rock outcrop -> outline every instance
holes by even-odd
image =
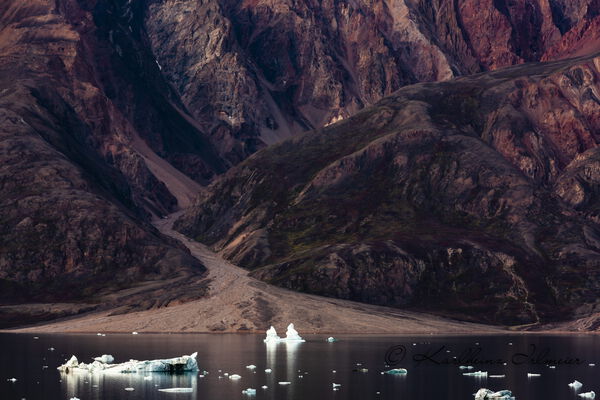
[[[253,275],[276,285],[307,292],[373,303],[417,308],[461,318],[498,323],[521,324],[564,319],[599,311],[600,265],[597,158],[600,106],[600,57],[575,60],[526,64],[445,82],[410,85],[347,120],[297,137],[258,153],[224,175],[175,225],[181,231],[213,247],[238,264],[254,270]]]

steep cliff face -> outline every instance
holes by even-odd
[[[173,84],[186,106],[213,140],[220,154],[232,163],[237,163],[258,149],[295,133],[322,126],[347,117],[407,84],[418,82],[437,81],[530,61],[550,60],[588,54],[600,49],[597,26],[600,6],[596,0],[565,1],[561,0],[508,1],[500,0],[361,0],[357,1],[255,0],[240,1],[220,0],[160,0],[149,3],[145,15],[145,25],[152,49],[167,79]]]
[[[178,223],[178,230],[209,244],[240,265],[256,270],[252,274],[271,283],[298,290],[381,304],[414,307],[471,319],[516,324],[565,318],[597,311],[600,288],[600,258],[596,172],[600,106],[599,96],[600,58],[518,66],[443,82],[408,86],[347,120],[261,151],[223,176]]]
[[[192,169],[197,158],[201,164],[192,176],[207,180],[222,166],[210,164],[210,147],[194,147],[191,143],[206,140],[169,102],[168,84],[142,82],[132,71],[152,73],[153,69],[143,69],[147,58],[159,70],[149,52],[125,53],[127,49],[115,38],[125,30],[120,20],[113,21],[112,28],[103,27],[102,16],[110,12],[91,2],[34,0],[30,2],[6,1],[0,7],[0,285],[0,303],[17,302],[101,299],[101,294],[159,279],[183,276],[202,278],[204,267],[183,248],[160,235],[147,221],[151,214],[164,215],[177,207],[176,199],[148,167],[144,155],[138,151],[136,143],[142,136],[159,152],[166,152],[175,165],[180,158]],[[170,126],[182,128],[178,139],[165,136]],[[132,32],[130,37],[121,42],[136,43]],[[188,138],[190,143],[179,142]]]

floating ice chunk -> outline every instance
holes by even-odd
[[[131,387],[127,387],[123,389],[126,391],[134,391],[135,389]]]
[[[293,323],[290,323],[287,328],[285,341],[292,342],[305,342],[305,341],[299,334],[295,329]]]
[[[51,351],[55,351],[55,348],[51,347],[47,350]]]
[[[72,398],[69,399],[71,400],[80,400],[80,399],[76,397],[72,397]]]
[[[152,378],[151,376],[148,376],[144,377],[144,381],[145,380],[149,381],[153,379]]]
[[[289,385],[292,383],[288,381],[281,381],[277,383],[280,385]]]
[[[507,376],[505,375],[490,375],[487,377],[492,378],[504,378]]]
[[[254,365],[249,365],[245,367],[248,369],[253,370],[257,367]]]
[[[476,400],[512,400],[516,399],[512,396],[512,392],[509,390],[503,390],[495,392],[491,390],[484,388],[480,388],[474,395]]]
[[[38,340],[40,338],[36,336],[33,337],[34,340]]]
[[[332,373],[336,373],[337,371],[336,370],[332,370]]]
[[[590,367],[594,367],[595,365],[595,363],[590,363],[588,364]]]
[[[276,343],[280,341],[281,339],[277,334],[276,330],[272,325],[266,332],[266,337],[264,340],[265,343]]]
[[[583,385],[582,383],[576,380],[573,382],[568,384],[568,386],[574,388],[574,389],[578,389],[582,387]]]
[[[17,379],[13,377],[14,378],[10,378],[6,380],[9,381],[13,383],[17,381]]]
[[[242,393],[251,396],[256,395],[256,389],[250,388],[246,388],[248,389],[242,390]]]
[[[241,378],[241,376],[237,374],[233,374],[229,376],[229,379],[234,380],[242,379]]]
[[[527,376],[530,377],[539,377],[542,375],[538,373],[527,373]]]
[[[475,368],[472,366],[466,366],[462,365],[458,367],[460,368],[459,369],[463,370],[465,369],[470,370]]]
[[[97,333],[97,336],[102,336],[102,333]]]
[[[556,369],[556,366],[554,365],[549,365],[548,368],[552,369]]]
[[[138,335],[138,332],[134,331],[133,333],[132,331],[132,335]]]
[[[265,368],[265,373],[271,373],[272,371],[272,369],[268,368],[266,370]]]
[[[591,391],[589,392],[578,394],[578,396],[585,398],[595,399],[595,392],[593,391]]]
[[[394,368],[396,369],[391,369],[383,372],[386,374],[395,375],[407,374],[407,370],[403,368]]]
[[[191,355],[186,355],[179,357],[168,359],[163,359],[144,361],[131,360],[127,362],[119,364],[109,364],[96,361],[90,364],[79,363],[76,357],[72,356],[70,360],[56,369],[66,373],[83,371],[88,372],[117,373],[135,373],[158,372],[169,372],[167,373],[199,371],[196,359],[197,353]]]
[[[336,342],[337,340],[336,338],[332,337],[328,337],[327,340],[327,342]]]
[[[476,372],[463,373],[463,376],[467,376],[482,377],[486,377],[488,376],[488,372],[486,371],[474,371]]]
[[[176,387],[174,388],[170,388],[158,389],[158,391],[168,393],[191,393],[193,392],[193,388],[181,387]]]
[[[114,361],[114,357],[111,355],[104,354],[104,355],[97,357],[94,358],[94,360],[105,364],[112,364]]]
[[[332,387],[334,388],[339,387],[342,385],[338,383],[332,383]]]

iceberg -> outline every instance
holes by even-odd
[[[281,381],[277,383],[280,385],[289,385],[292,383],[288,381]]]
[[[108,355],[104,354],[104,355],[98,357],[92,358],[96,361],[106,364],[111,364],[114,362],[114,358],[112,355]]]
[[[246,388],[248,389],[242,390],[242,394],[245,394],[251,396],[256,395],[256,389],[250,388]]]
[[[234,380],[241,379],[241,376],[237,374],[233,374],[229,376],[229,379]]]
[[[407,370],[403,368],[394,368],[396,369],[391,369],[383,372],[386,374],[395,375],[407,374]]]
[[[256,366],[251,364],[251,365],[246,366],[247,369],[253,370],[257,367]]]
[[[530,377],[539,377],[542,375],[538,373],[528,373],[527,376]]]
[[[293,323],[290,323],[287,328],[285,341],[292,342],[306,342],[303,338],[299,336],[299,333],[295,330],[294,325]]]
[[[332,383],[332,387],[335,388],[335,387],[339,387],[342,385],[338,383]]]
[[[466,376],[483,377],[487,377],[488,374],[487,371],[475,371],[477,372],[464,373],[461,375]]]
[[[594,399],[595,397],[595,392],[593,391],[588,392],[579,394],[577,395],[584,398]]]
[[[265,343],[276,343],[280,341],[281,339],[277,334],[277,333],[274,327],[272,326],[267,330],[266,334],[266,338],[264,340]]]
[[[132,360],[119,364],[114,364],[106,363],[96,360],[92,364],[80,363],[74,354],[66,363],[56,368],[60,371],[65,373],[74,372],[90,372],[94,373],[98,372],[107,373],[131,373],[162,372],[173,373],[198,371],[198,367],[196,359],[197,353],[169,359],[163,359],[142,361]]]
[[[264,385],[260,388],[265,389],[269,388],[267,387],[269,386]]]
[[[284,338],[279,337],[274,327],[272,326],[267,330],[266,335],[264,342],[268,344],[270,343],[287,342],[305,342],[305,341],[294,328],[294,324],[290,323],[287,328],[286,337]]]
[[[161,392],[172,393],[191,393],[193,392],[193,388],[167,388],[163,389],[159,389],[157,390]]]
[[[265,373],[271,373],[272,371],[272,369],[268,368],[266,370],[265,368]]]
[[[492,392],[494,391],[484,388],[480,388],[474,395],[476,400],[512,400],[516,399],[512,396],[512,392],[509,390],[503,390],[496,392]]]
[[[327,340],[327,342],[335,342],[338,340],[333,337],[328,337]]]
[[[466,366],[462,365],[458,367],[460,368],[458,369],[465,370],[463,369],[467,369],[470,370],[475,368],[472,366]]]
[[[507,376],[503,374],[504,375],[490,375],[487,377],[492,378],[504,378]]]
[[[132,391],[136,390],[132,387],[127,387],[123,389],[126,391]]]
[[[578,389],[582,387],[583,385],[582,383],[576,380],[573,382],[568,384],[568,386],[574,388],[574,389]]]

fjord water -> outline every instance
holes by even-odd
[[[592,335],[549,336],[545,335],[467,336],[401,336],[397,337],[339,336],[339,342],[327,343],[323,335],[304,335],[307,343],[264,345],[262,335],[246,334],[143,334],[137,335],[109,334],[105,336],[87,335],[40,335],[36,340],[33,334],[0,334],[0,400],[70,399],[74,395],[82,400],[127,399],[192,399],[227,400],[251,398],[241,392],[248,387],[257,389],[256,399],[413,399],[473,399],[473,393],[482,386],[495,390],[510,389],[519,400],[550,399],[577,399],[577,393],[591,391],[600,392],[600,337]],[[92,357],[107,354],[115,355],[116,362],[173,357],[196,352],[200,369],[210,371],[204,378],[194,372],[178,375],[159,374],[104,376],[100,374],[61,374],[55,369],[73,354],[81,361],[90,362]],[[505,378],[479,378],[464,376],[452,358],[457,357],[481,370],[494,374],[506,374]],[[387,356],[387,362],[403,358],[397,366],[409,369],[406,375],[383,375]],[[192,387],[193,393],[159,393],[158,388]],[[584,383],[583,388],[577,392],[566,385],[576,379]],[[236,381],[218,377],[226,372],[240,374],[242,378]],[[552,369],[545,364],[559,361],[564,362]],[[342,384],[338,391],[332,391],[332,383]],[[245,366],[256,364],[256,374]],[[540,373],[541,377],[528,377],[526,373]],[[278,381],[290,381],[291,385],[281,386]],[[274,371],[267,375],[264,368],[270,368]],[[133,392],[125,391],[126,386],[134,388]],[[14,383],[6,380],[13,377],[18,380]]]

